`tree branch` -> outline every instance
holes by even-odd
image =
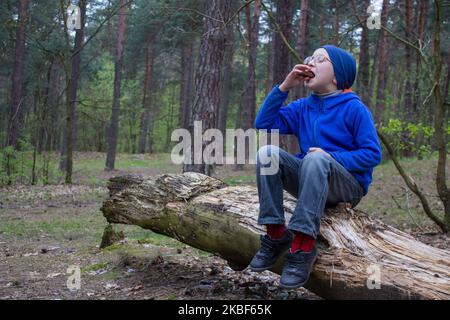
[[[265,5],[263,1],[261,1],[261,4],[263,8],[267,13],[272,23],[274,24],[276,28],[278,33],[282,39],[284,43],[293,56],[294,56],[298,63],[303,63],[303,59],[301,59],[297,53],[291,46],[282,31],[281,28],[277,22],[270,9]]]
[[[436,223],[443,232],[448,232],[448,229],[444,222],[437,217],[432,211],[429,205],[428,201],[422,192],[421,192],[413,178],[407,174],[395,155],[395,154],[388,140],[381,131],[377,129],[377,133],[380,139],[385,146],[394,164],[408,187],[411,191],[417,195],[420,201],[425,212],[430,219]]]

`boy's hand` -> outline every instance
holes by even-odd
[[[332,157],[329,153],[325,152],[323,149],[319,148],[312,147],[311,149],[310,147],[307,153],[310,154],[308,153],[320,152],[324,153],[329,156]]]
[[[306,79],[314,77],[314,72],[313,74],[312,69],[309,65],[297,64],[289,74],[284,81],[279,87],[281,91],[287,92],[293,88],[303,83]]]

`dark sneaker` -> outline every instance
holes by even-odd
[[[289,231],[287,229],[284,235],[280,240],[272,240],[269,236],[265,235],[260,235],[261,245],[259,251],[255,255],[252,260],[250,264],[250,269],[255,272],[261,272],[272,268],[275,264],[279,256],[283,253],[289,248],[292,241],[292,233]]]
[[[297,251],[294,255],[289,251],[286,256],[286,260],[285,265],[283,269],[280,281],[280,287],[287,289],[295,289],[303,286],[308,280],[314,264],[316,260],[317,256],[317,249],[315,245],[311,252],[307,252]]]

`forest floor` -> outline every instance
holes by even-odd
[[[235,272],[228,267],[225,261],[214,255],[192,248],[172,239],[135,226],[115,226],[116,230],[124,231],[125,240],[100,251],[99,246],[104,229],[107,223],[99,209],[108,195],[106,184],[110,177],[130,173],[152,176],[163,173],[180,172],[180,168],[171,164],[169,154],[148,155],[119,155],[116,163],[117,171],[103,172],[104,155],[100,153],[77,153],[75,158],[74,185],[68,186],[60,183],[44,186],[40,184],[33,186],[17,185],[0,188],[0,299],[225,299],[321,299],[305,289],[287,291],[279,289],[277,285],[279,277],[268,271],[258,274],[249,271]],[[409,233],[427,244],[444,249],[450,248],[450,237],[440,233],[423,212],[416,198],[407,188],[391,162],[386,162],[375,169],[373,182],[368,195],[356,207],[372,216]],[[402,160],[404,166],[429,196],[431,207],[436,212],[443,212],[442,206],[435,194],[436,157],[420,160],[412,159]],[[255,168],[249,165],[242,171],[236,171],[228,166],[217,168],[215,176],[232,185],[255,184]],[[80,290],[69,290],[67,285],[71,266],[79,268],[81,277]],[[54,176],[54,182],[59,182],[62,178]]]

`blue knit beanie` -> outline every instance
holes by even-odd
[[[327,52],[332,62],[335,75],[337,82],[337,87],[339,90],[343,90],[351,88],[355,80],[356,76],[356,61],[354,57],[348,52],[342,49],[332,45],[325,45],[320,48],[324,48]]]

